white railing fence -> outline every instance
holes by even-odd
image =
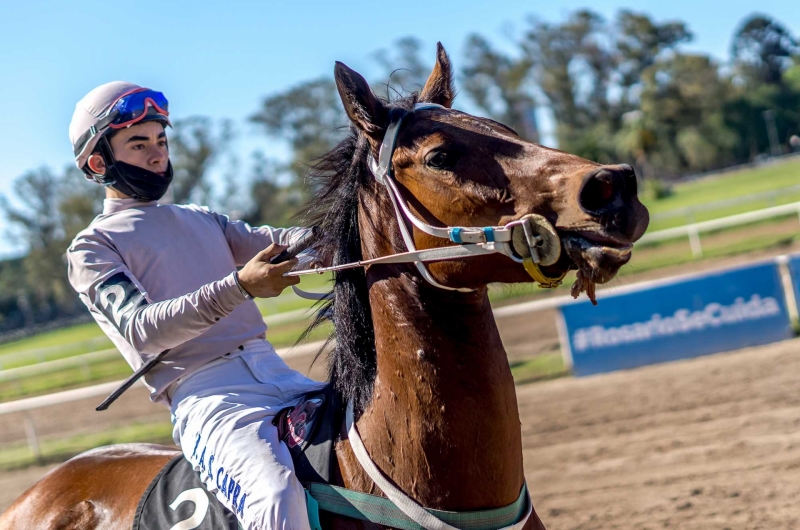
[[[700,237],[701,233],[747,224],[767,219],[795,214],[800,218],[800,201],[789,204],[767,208],[712,220],[686,225],[645,234],[637,243],[638,245],[685,237],[689,237],[693,258],[702,258],[703,252]]]

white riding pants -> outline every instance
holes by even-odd
[[[245,530],[309,530],[304,491],[296,476],[288,447],[278,439],[277,428],[271,423],[274,417],[282,408],[295,404],[301,394],[320,389],[323,384],[312,380],[287,366],[269,343],[263,340],[252,340],[244,344],[242,350],[231,353],[202,367],[169,389],[172,402],[173,437],[208,489],[229,509],[234,512]]]

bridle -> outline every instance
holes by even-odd
[[[392,160],[400,127],[405,117],[419,110],[446,108],[432,103],[417,103],[411,111],[395,108],[390,113],[390,121],[376,159],[370,154],[368,160],[368,166],[376,181],[387,189],[407,251],[377,258],[323,268],[289,272],[285,276],[298,276],[381,264],[404,263],[414,263],[422,277],[432,286],[445,290],[464,292],[472,292],[471,288],[456,288],[443,285],[433,278],[423,263],[495,254],[502,254],[521,264],[533,279],[543,288],[553,288],[560,285],[566,273],[553,278],[544,274],[539,267],[555,264],[561,253],[560,238],[552,226],[542,215],[530,214],[502,226],[470,227],[459,226],[437,227],[424,222],[411,212],[397,187],[394,175]],[[417,250],[405,220],[409,221],[422,232],[438,238],[447,239],[457,245],[423,250]]]

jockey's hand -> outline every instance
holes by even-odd
[[[294,258],[279,264],[272,265],[268,261],[288,247],[283,245],[273,244],[266,249],[260,252],[243,267],[238,273],[239,283],[246,291],[254,297],[267,298],[278,296],[288,286],[300,283],[300,277],[288,277],[282,276],[298,264],[298,260]]]

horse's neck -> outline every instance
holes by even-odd
[[[516,499],[523,480],[520,425],[513,379],[485,291],[467,295],[446,293],[425,285],[420,288],[406,275],[379,278],[371,272],[370,300],[375,330],[378,369],[372,401],[357,423],[365,444],[374,461],[400,488],[427,507],[455,510],[477,509],[505,505]]]

